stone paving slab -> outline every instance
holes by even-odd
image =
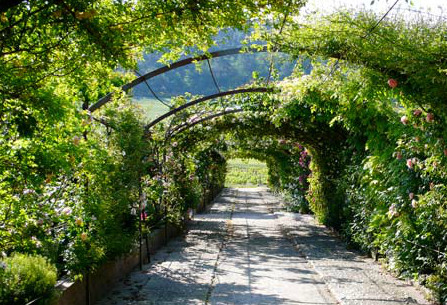
[[[249,189],[240,191],[239,197],[244,198],[240,204],[236,205],[231,219],[232,231],[222,252],[216,276],[216,282],[210,300],[210,304],[321,304],[336,304],[335,300],[328,291],[324,283],[308,263],[303,258],[298,256],[293,244],[284,238],[277,224],[277,217],[270,213],[273,203],[266,203],[263,198],[265,191]]]
[[[144,270],[134,272],[97,305],[202,304],[222,305],[227,304],[241,305],[250,304],[286,304],[327,305],[331,304],[354,305],[376,305],[429,304],[415,288],[382,272],[379,266],[372,261],[345,249],[344,244],[322,227],[315,224],[312,216],[281,212],[280,200],[264,188],[248,189],[225,189],[208,211],[195,217],[185,237],[172,240],[152,258],[152,263],[144,266]]]
[[[298,249],[319,275],[323,278],[331,292],[342,305],[375,305],[432,304],[424,298],[423,293],[406,281],[397,279],[382,269],[380,265],[372,259],[360,255],[352,251],[347,250],[344,243],[322,226],[318,225],[310,215],[304,215],[280,212],[276,214],[285,234],[292,239]]]

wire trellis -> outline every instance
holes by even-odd
[[[171,108],[171,105],[162,100],[155,92],[149,84],[147,80],[145,79],[144,78],[144,82],[151,93],[158,101],[169,108]],[[140,77],[142,76],[139,72],[135,70],[135,73]]]

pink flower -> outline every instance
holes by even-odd
[[[413,167],[413,163],[412,159],[407,159],[406,164],[409,169],[412,169]]]
[[[445,150],[443,152],[446,157],[447,155],[447,149],[443,149]]]
[[[392,88],[396,88],[398,86],[398,82],[394,79],[392,79],[392,78],[388,80],[388,85]]]
[[[422,110],[418,109],[417,109],[413,111],[413,115],[416,116],[420,116],[422,114]]]
[[[399,216],[399,212],[397,210],[397,206],[394,204],[393,204],[389,207],[389,211],[388,212],[391,217],[397,217]]]
[[[396,159],[401,160],[402,158],[402,153],[401,152],[397,152],[396,155]]]
[[[410,192],[412,193],[409,193],[409,199],[412,200],[414,199],[414,193]]]
[[[147,213],[145,212],[141,212],[140,217],[141,220],[145,220],[147,217]]]
[[[408,123],[408,119],[407,116],[402,116],[401,119],[400,118],[402,124],[406,125]]]
[[[86,232],[82,232],[84,233],[81,233],[80,237],[82,241],[86,241],[88,236]]]
[[[432,123],[434,120],[434,114],[432,113],[427,113],[426,117],[426,121],[429,123]]]

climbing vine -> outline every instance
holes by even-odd
[[[290,210],[313,213],[320,222],[341,232],[349,243],[367,252],[373,252],[400,275],[416,279],[434,290],[439,301],[445,302],[447,297],[446,181],[447,177],[446,50],[446,24],[394,19],[378,20],[378,16],[365,12],[339,12],[323,17],[316,15],[306,19],[294,18],[303,1],[236,1],[230,8],[225,1],[64,1],[51,2],[31,1],[20,3],[0,12],[0,66],[4,72],[0,77],[0,246],[1,250],[0,285],[10,281],[16,271],[6,263],[19,260],[22,265],[43,264],[51,266],[44,295],[54,281],[54,274],[80,279],[106,261],[127,253],[137,245],[138,236],[167,223],[181,225],[190,210],[203,208],[223,188],[227,158],[248,157],[265,161],[269,170],[269,187],[284,196]],[[266,40],[268,50],[287,52],[298,59],[293,75],[283,81],[276,80],[274,68],[269,79],[257,78],[238,93],[192,105],[151,126],[122,86],[133,79],[132,71],[143,50],[163,52],[162,61],[169,62],[183,55],[207,52],[214,45],[213,35],[228,27],[252,31],[252,41]],[[86,109],[109,92],[112,101],[93,113]],[[201,98],[189,94],[171,100],[173,109]],[[0,290],[2,300],[8,298],[12,290]],[[299,64],[311,63],[311,69]]]

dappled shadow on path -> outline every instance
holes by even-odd
[[[263,189],[225,189],[208,211],[198,215],[190,222],[188,232],[184,238],[178,238],[173,240],[153,257],[153,264],[145,266],[144,271],[134,273],[121,283],[121,287],[96,305],[201,304],[305,304],[309,305],[332,304],[396,305],[403,304],[427,304],[422,302],[410,303],[413,299],[407,295],[396,292],[400,285],[380,277],[380,272],[368,268],[364,258],[354,252],[346,250],[345,245],[323,227],[316,225],[311,216],[280,212],[272,212],[278,209],[279,200]]]

